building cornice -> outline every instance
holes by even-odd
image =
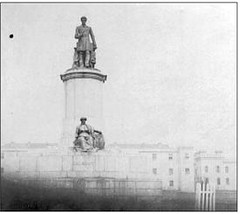
[[[158,149],[160,150],[152,149],[153,150],[149,149],[147,150],[140,150],[137,152],[142,153],[176,153],[179,151],[172,149],[174,150],[168,149],[170,150]]]
[[[195,157],[195,159],[203,160],[212,159],[217,159],[221,160],[225,158],[223,157],[218,157],[214,156],[216,157],[212,156],[203,156],[205,157],[202,156],[200,157]]]

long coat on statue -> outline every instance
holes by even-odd
[[[76,28],[75,37],[77,40],[78,38],[77,47],[77,51],[91,51],[91,45],[89,36],[91,36],[92,41],[93,45],[93,47],[97,47],[95,40],[95,38],[92,30],[91,27],[81,25]]]

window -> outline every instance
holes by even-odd
[[[220,166],[217,166],[216,171],[218,174],[220,171]]]
[[[185,168],[185,174],[190,174],[190,169],[189,168]]]
[[[173,175],[173,169],[171,168],[169,168],[169,175]]]
[[[221,183],[220,178],[217,178],[217,185],[220,185]]]
[[[152,154],[152,160],[156,160],[157,158],[157,154]]]
[[[229,167],[227,165],[225,168],[225,173],[228,173],[229,171]]]
[[[169,181],[169,186],[174,186],[174,181],[172,180]]]
[[[205,166],[205,172],[208,173],[208,166]]]
[[[230,178],[226,178],[226,184],[229,185],[230,184],[229,179]]]
[[[157,172],[157,168],[153,168],[152,170],[153,174],[155,174],[156,176]]]
[[[185,153],[185,159],[189,159],[189,153]]]
[[[173,154],[170,153],[169,156],[169,160],[172,160],[173,158]]]

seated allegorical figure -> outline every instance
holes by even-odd
[[[75,151],[78,147],[79,148],[83,151],[87,151],[104,149],[105,143],[102,133],[102,132],[96,130],[95,131],[93,127],[87,124],[86,123],[87,118],[83,117],[80,119],[81,123],[81,124],[77,126],[75,134],[75,138],[74,145]]]

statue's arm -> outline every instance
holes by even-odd
[[[75,39],[79,39],[81,37],[81,33],[80,35],[79,30],[77,26],[75,33]]]
[[[89,31],[93,44],[94,49],[97,49],[97,45],[95,40],[95,36],[94,35],[91,27],[90,26],[90,31]]]

